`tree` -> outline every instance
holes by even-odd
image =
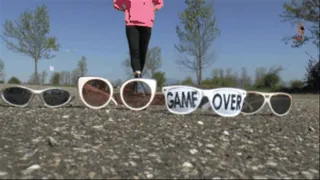
[[[151,48],[147,51],[145,67],[144,68],[142,74],[143,77],[151,77],[160,69],[162,65],[161,48],[157,46]],[[132,73],[131,62],[130,58],[126,58],[123,62],[123,66],[124,66],[126,70],[126,74],[131,78],[132,77]]]
[[[158,88],[162,88],[166,82],[166,80],[165,73],[160,71],[156,72],[155,72],[152,77],[154,79],[157,81],[157,86]]]
[[[145,65],[150,77],[153,77],[157,71],[161,68],[162,64],[161,49],[160,47],[156,46],[148,50],[146,61],[146,63]]]
[[[194,85],[193,80],[190,76],[188,77],[182,81],[182,85],[186,85],[193,86]]]
[[[7,83],[10,84],[21,84],[20,80],[16,77],[14,76],[10,78]]]
[[[82,56],[81,60],[78,62],[78,66],[79,76],[83,77],[84,76],[86,75],[88,70],[87,69],[87,60],[85,56]]]
[[[71,73],[71,84],[73,85],[77,85],[78,78],[80,75],[79,70],[78,69],[74,69]]]
[[[41,84],[44,85],[46,82],[46,80],[48,76],[47,70],[46,72],[45,70],[41,72],[40,79]]]
[[[310,41],[308,40],[313,40],[313,42],[318,48],[319,46],[320,30],[319,31],[320,11],[319,9],[320,5],[320,1],[318,0],[292,0],[289,2],[285,2],[283,5],[284,11],[280,16],[282,21],[285,22],[289,22],[293,24],[296,24],[301,21],[306,23],[304,24],[307,28],[304,29],[308,29],[311,35],[310,35],[305,38],[305,42]],[[291,37],[285,37],[284,39],[286,43],[293,40],[295,38]],[[298,43],[294,43],[292,47],[301,47],[303,44]]]
[[[50,81],[52,85],[60,85],[60,73],[59,72],[55,72],[52,76]]]
[[[34,59],[34,67],[35,83],[38,83],[38,61],[42,59],[50,59],[56,56],[52,55],[52,51],[58,51],[60,46],[57,42],[56,37],[50,36],[48,35],[50,31],[50,24],[47,6],[43,5],[37,7],[35,11],[26,11],[21,14],[18,21],[6,20],[4,27],[4,32],[2,37],[6,44],[9,50],[26,55]]]
[[[4,63],[0,57],[0,82],[4,82],[5,80],[4,64]]]
[[[212,54],[209,54],[209,49],[216,38],[219,34],[216,22],[216,18],[213,16],[215,11],[214,10],[213,5],[208,3],[204,0],[184,0],[187,7],[182,13],[179,13],[179,18],[182,28],[179,26],[176,27],[176,32],[180,40],[180,44],[174,45],[178,52],[184,55],[182,59],[177,60],[178,64],[196,73],[197,83],[201,84],[203,69],[209,67],[215,62],[215,58],[212,57]]]
[[[283,4],[284,12],[280,16],[283,22],[289,22],[295,24],[300,21],[305,22],[304,24],[307,30],[309,31],[310,35],[308,35],[303,43],[294,43],[291,47],[300,47],[307,42],[311,40],[316,47],[319,48],[320,38],[320,31],[319,27],[320,15],[320,0],[292,0]],[[308,87],[319,91],[320,73],[320,68],[319,59],[320,55],[318,50],[318,57],[314,58],[309,55],[310,57],[307,67],[307,72],[306,74],[307,78],[306,82]],[[284,39],[286,43],[294,38],[292,37],[285,37]]]

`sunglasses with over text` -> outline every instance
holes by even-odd
[[[247,115],[252,115],[257,113],[261,110],[262,110],[265,105],[268,104],[270,109],[274,115],[279,116],[283,116],[288,114],[291,108],[292,104],[292,98],[289,94],[285,93],[277,92],[279,93],[266,93],[254,91],[248,91],[247,94],[246,98],[245,98],[242,110],[242,114]]]
[[[221,88],[206,90],[204,90],[189,86],[167,86],[162,88],[162,91],[165,97],[166,106],[169,111],[174,114],[183,115],[191,113],[198,109],[201,103],[203,97],[207,97],[210,105],[213,111],[217,114],[224,117],[234,117],[240,114],[244,100],[246,96],[246,91],[241,89],[233,88]]]
[[[92,109],[100,109],[106,107],[111,100],[115,105],[119,105],[118,104],[114,97],[114,90],[112,84],[106,79],[98,77],[80,77],[78,80],[78,92],[81,99],[84,104],[88,107]],[[156,82],[154,79],[134,78],[136,79],[131,79],[124,82],[120,88],[120,98],[123,104],[129,109],[134,111],[138,111],[143,110],[151,104],[156,92]]]
[[[1,93],[1,98],[8,104],[12,106],[19,107],[24,107],[28,106],[34,97],[35,95],[39,95],[41,99],[45,106],[51,108],[55,108],[63,106],[71,102],[74,98],[68,91],[63,89],[57,88],[48,88],[40,90],[37,90],[33,89],[23,86],[11,86],[13,87],[8,87],[2,90]]]

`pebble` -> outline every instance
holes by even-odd
[[[96,175],[96,173],[91,171],[88,175],[89,179],[93,179]]]
[[[307,171],[302,171],[301,174],[305,177],[303,178],[309,179],[313,179],[313,174]]]
[[[314,132],[315,132],[315,129],[311,126],[309,126],[308,130]]]
[[[202,121],[198,121],[197,124],[201,125],[205,125],[204,124]]]
[[[192,168],[194,166],[189,162],[184,162],[182,166],[185,168]]]
[[[272,167],[276,167],[277,165],[278,164],[270,160],[269,160],[264,164],[267,166]]]
[[[214,145],[212,144],[206,144],[206,147],[210,148],[214,148]]]
[[[33,165],[22,171],[22,174],[27,175],[35,171],[36,170],[40,169],[40,165],[36,164]]]
[[[7,172],[4,172],[0,171],[0,176],[4,176],[7,175]]]
[[[109,116],[108,121],[113,122],[115,121],[110,117]]]
[[[97,126],[92,126],[92,128],[99,130],[103,130],[104,126],[102,125],[95,125]]]
[[[191,152],[189,153],[193,155],[199,152],[198,151],[197,149],[196,149],[192,149],[188,152]]]
[[[58,142],[52,137],[48,137],[48,142],[50,146],[57,146],[58,144]]]
[[[65,119],[69,118],[71,116],[67,115],[63,115],[62,118]]]
[[[149,179],[152,179],[154,177],[153,174],[148,174],[145,176]]]
[[[223,133],[223,134],[228,136],[229,135],[230,135],[228,131],[224,130]]]

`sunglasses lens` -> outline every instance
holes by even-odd
[[[281,115],[286,113],[290,110],[291,104],[291,100],[290,96],[283,94],[277,94],[279,95],[275,95],[271,96],[270,101],[271,106],[272,108],[276,113]]]
[[[3,90],[2,95],[3,93],[3,98],[8,102],[14,105],[18,105],[19,106],[24,105],[28,103],[32,95],[32,92],[31,92],[27,89],[22,88],[18,87],[10,87]]]
[[[243,104],[242,111],[244,113],[253,113],[257,111],[261,108],[263,104],[265,99],[263,95],[255,93],[252,93],[248,92]]]
[[[47,105],[52,106],[57,106],[65,104],[68,101],[70,97],[70,93],[68,91],[60,89],[52,89],[45,91],[42,95],[43,99]]]
[[[211,104],[215,112],[221,116],[232,117],[232,116],[236,116],[241,113],[245,95],[246,94],[244,91],[235,89],[233,88],[220,88],[222,89],[217,89],[213,91]]]
[[[85,102],[91,106],[98,107],[103,105],[108,102],[111,97],[110,96],[110,88],[107,83],[101,80],[90,80],[83,86],[82,93],[83,98]]]
[[[199,106],[201,102],[201,94],[198,90],[191,87],[178,87],[174,88],[169,88],[165,93],[166,102],[167,108],[174,112],[183,114],[192,112],[199,107]]]
[[[133,81],[135,82],[131,82],[125,85],[123,92],[123,98],[125,102],[129,107],[134,108],[141,108],[145,106],[150,102],[151,98],[151,89],[148,84],[145,83],[140,81]]]

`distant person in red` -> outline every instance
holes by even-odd
[[[299,42],[303,42],[304,40],[304,35],[305,31],[304,26],[300,23],[298,24],[297,33],[298,34],[295,38],[295,40]]]
[[[163,0],[113,0],[114,8],[125,13],[126,34],[129,47],[130,54],[131,64],[135,78],[140,78],[145,65],[146,57],[147,53],[153,25],[154,22],[155,12],[163,7]]]

